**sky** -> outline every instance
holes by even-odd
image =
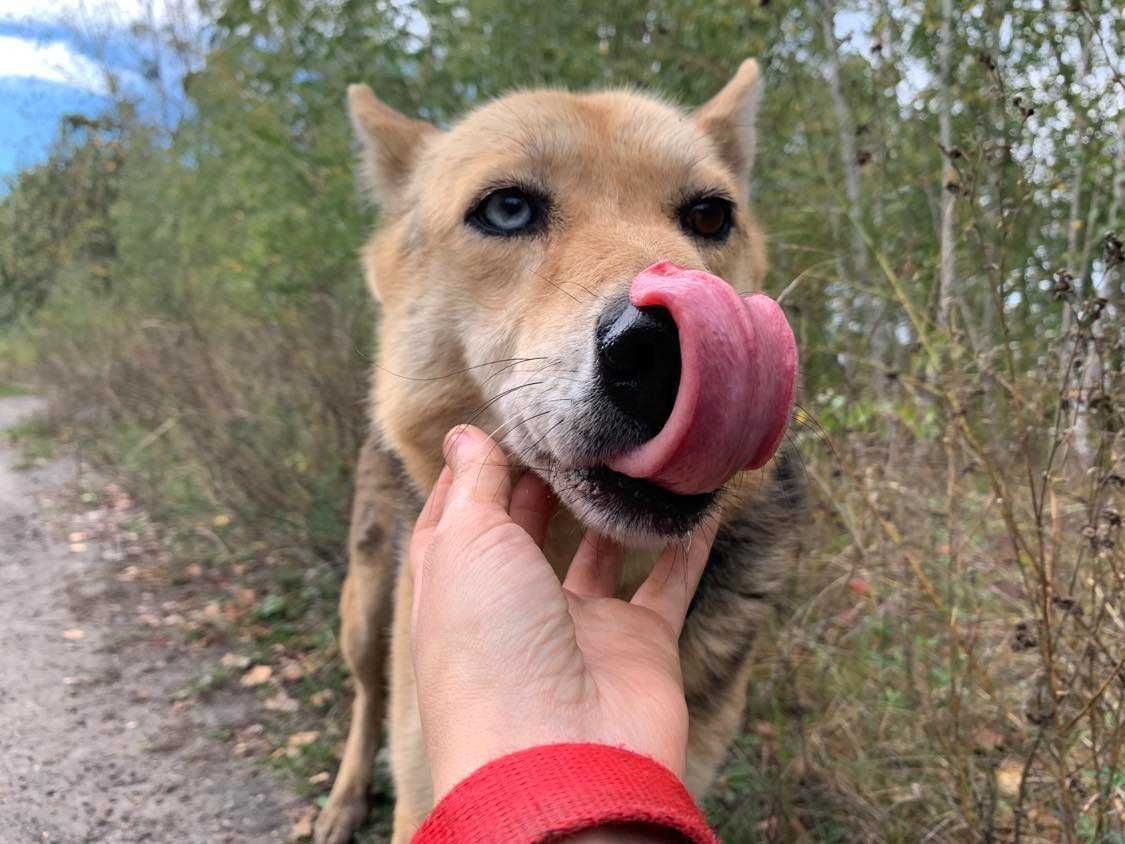
[[[143,62],[150,59],[134,32],[138,24],[164,25],[170,21],[192,26],[186,3],[173,5],[176,0],[0,0],[0,178],[44,158],[61,116],[68,113],[96,111],[107,103],[110,73],[125,90],[139,89]],[[165,65],[169,57],[157,57]]]

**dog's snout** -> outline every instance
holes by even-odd
[[[606,393],[620,411],[640,425],[647,438],[656,437],[671,414],[677,396],[681,371],[681,359],[677,327],[669,311],[662,307],[638,308],[623,300],[609,306],[599,317],[596,330],[599,378]]]

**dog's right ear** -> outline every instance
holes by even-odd
[[[405,183],[416,161],[418,153],[426,138],[438,132],[437,128],[428,123],[408,118],[378,99],[367,85],[351,84],[347,90],[350,116],[354,130],[363,147],[364,176],[376,203],[383,204],[391,202]]]

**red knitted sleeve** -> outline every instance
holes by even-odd
[[[627,750],[596,744],[555,744],[523,750],[488,763],[455,786],[436,806],[413,838],[414,844],[533,844],[613,823],[647,824],[678,833],[694,844],[711,844],[718,841],[678,777],[655,761]]]

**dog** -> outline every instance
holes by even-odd
[[[372,429],[358,460],[347,573],[341,596],[341,649],[356,684],[351,723],[338,774],[314,832],[319,844],[348,842],[363,822],[384,715],[384,687],[389,672],[389,755],[396,792],[393,842],[408,842],[434,803],[421,734],[410,654],[410,572],[402,562],[413,522],[442,467],[442,436],[456,424],[471,422],[490,432],[514,463],[544,476],[563,505],[549,532],[545,553],[561,574],[587,527],[613,537],[628,547],[620,595],[632,595],[664,545],[718,513],[722,523],[680,639],[682,669],[691,722],[685,785],[697,798],[704,795],[742,722],[754,635],[768,622],[804,496],[792,453],[777,447],[787,424],[797,362],[791,331],[771,299],[739,297],[759,288],[766,268],[764,239],[750,206],[750,174],[755,152],[760,68],[749,59],[717,94],[693,113],[638,91],[523,90],[482,105],[447,130],[401,115],[360,84],[348,88],[350,116],[362,150],[363,180],[381,211],[381,223],[361,254],[367,280],[379,307],[378,354],[371,391]]]

